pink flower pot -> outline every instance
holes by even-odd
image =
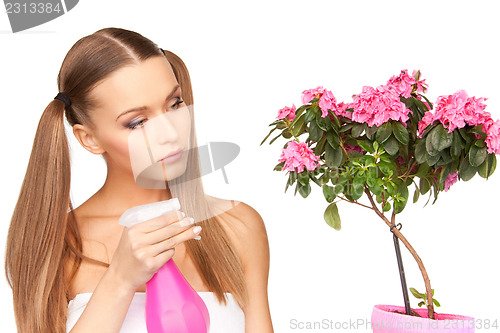
[[[470,317],[450,314],[435,313],[435,320],[427,318],[427,308],[412,309],[422,317],[411,316],[405,314],[405,308],[401,306],[385,305],[375,305],[373,309],[371,320],[372,329],[374,333],[416,333],[431,332],[436,333],[440,332],[453,333],[463,333],[474,332],[475,324],[474,318]],[[396,313],[391,311],[398,311],[403,313]]]

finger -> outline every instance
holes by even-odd
[[[182,212],[178,210],[172,211],[167,213],[145,221],[137,224],[137,225],[133,226],[138,228],[136,229],[144,233],[149,233],[164,227],[180,220],[186,215]]]
[[[197,236],[200,235],[202,228],[201,226],[194,226],[177,235],[155,244],[151,246],[152,255],[155,256],[169,249],[173,248],[182,242],[187,240],[192,239]]]
[[[154,245],[155,244],[162,241],[175,236],[188,229],[192,227],[194,223],[194,219],[190,217],[185,217],[177,222],[171,224],[159,229],[144,235],[144,240],[146,244]]]
[[[168,249],[168,250],[161,253],[154,257],[155,263],[157,267],[162,267],[166,262],[172,258],[175,253],[175,249],[173,247],[172,249]]]

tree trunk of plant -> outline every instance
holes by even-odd
[[[426,290],[427,298],[428,318],[435,319],[434,309],[432,296],[432,292],[429,278],[426,270],[421,259],[408,241],[395,226],[392,231],[403,243],[412,255],[416,261],[423,277]],[[378,209],[368,188],[365,187],[365,192],[369,199],[373,209],[378,216],[383,219],[386,224],[390,227],[395,225],[395,214],[393,213],[391,221]]]
[[[394,233],[403,243],[405,245],[416,261],[418,265],[423,277],[426,290],[427,298],[428,318],[435,319],[434,309],[430,281],[425,268],[422,261],[416,252],[407,240],[401,233],[397,228],[393,228]]]

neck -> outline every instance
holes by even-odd
[[[161,201],[173,198],[172,197],[166,183],[167,189],[146,189],[137,185],[131,173],[117,168],[112,168],[108,163],[108,173],[104,184],[94,196],[95,202],[102,206],[107,213],[103,215],[111,215],[118,216],[131,207]]]

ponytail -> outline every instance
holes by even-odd
[[[16,324],[20,332],[65,332],[66,323],[51,319],[66,317],[68,288],[65,284],[63,258],[66,254],[65,247],[68,209],[72,209],[69,196],[70,186],[70,158],[68,144],[64,126],[64,102],[57,100],[50,102],[42,115],[36,132],[26,173],[13,214],[8,232],[5,267],[8,280],[13,292]]]

